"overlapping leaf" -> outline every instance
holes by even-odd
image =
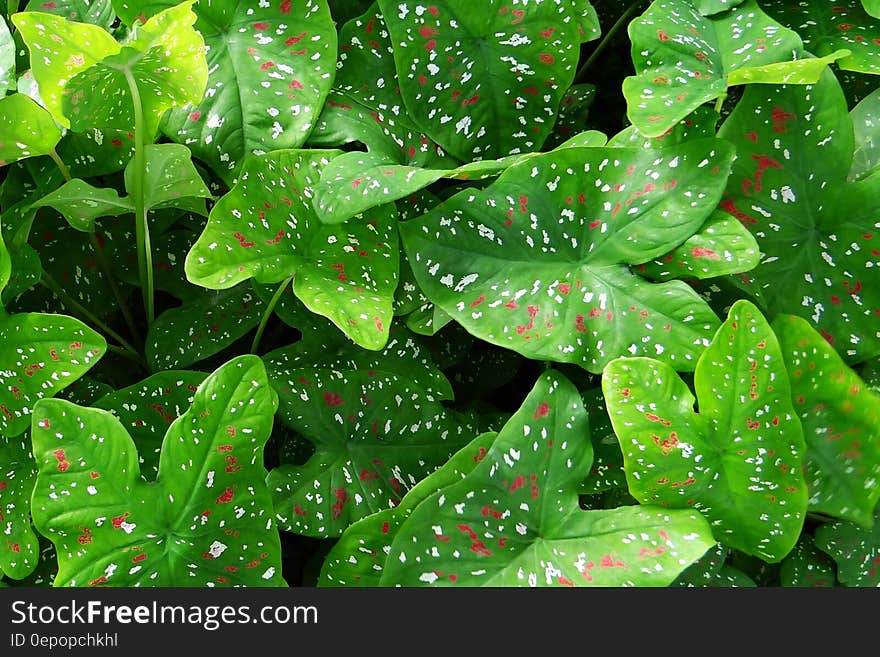
[[[755,0],[749,0],[730,11],[712,18],[703,17],[690,0],[656,0],[644,14],[629,25],[633,59],[637,74],[624,80],[623,90],[628,102],[628,116],[639,131],[648,136],[656,136],[664,132],[705,102],[726,94],[727,86],[753,82],[772,84],[802,84],[816,82],[828,64],[846,53],[829,53],[827,58],[805,57],[802,41],[796,32],[782,27],[763,12]]]
[[[381,577],[381,585],[542,586],[573,586],[666,585],[714,544],[707,522],[696,513],[637,506],[587,512],[579,508],[576,487],[589,469],[593,457],[587,416],[575,386],[559,375],[548,373],[540,378],[516,414],[505,424],[483,459],[462,481],[444,487],[419,504],[399,529]]]
[[[16,63],[15,58],[15,45],[7,24],[5,18],[0,15],[0,96],[5,96],[7,90],[15,84]]]
[[[782,561],[780,571],[781,584],[784,586],[797,587],[827,588],[835,586],[836,575],[834,562],[824,553],[816,548],[813,538],[804,533],[790,554]]]
[[[38,538],[31,525],[30,510],[30,498],[36,477],[36,469],[31,453],[30,436],[26,434],[22,436],[11,438],[0,436],[0,526],[3,530],[0,540],[0,575],[5,575],[12,579],[21,579],[31,574],[38,564],[39,552]]]
[[[741,221],[757,239],[762,255],[761,264],[742,278],[731,278],[769,311],[795,314],[809,320],[848,362],[858,362],[880,353],[880,286],[871,283],[880,264],[880,194],[880,175],[849,184],[845,181],[853,160],[853,131],[843,94],[833,74],[828,71],[818,84],[805,86],[751,85],[719,133],[737,146],[737,157],[721,208]]]
[[[862,100],[851,112],[855,141],[855,150],[852,167],[848,177],[850,181],[861,180],[880,170],[880,89],[878,89]]]
[[[623,450],[628,486],[632,495],[642,503],[657,503],[673,508],[695,508],[709,518],[718,541],[771,562],[779,561],[795,546],[807,509],[807,485],[801,469],[805,450],[803,431],[793,405],[781,349],[768,323],[750,302],[743,300],[735,302],[727,319],[697,363],[694,382],[700,413],[694,411],[694,396],[670,366],[648,358],[618,359],[607,365],[601,381],[613,426]]]
[[[198,387],[191,408],[169,426],[163,443],[157,482],[148,484],[139,479],[138,452],[123,425],[108,411],[80,407],[62,400],[44,400],[35,411],[33,430],[34,454],[40,467],[31,509],[37,529],[57,546],[59,565],[55,586],[129,586],[282,585],[280,539],[271,519],[271,499],[264,482],[263,447],[271,430],[273,413],[277,402],[258,357],[242,355],[219,368]]]
[[[29,0],[26,11],[36,11],[48,13],[63,17],[72,21],[94,24],[109,30],[114,22],[115,16],[111,0]]]
[[[47,111],[28,96],[17,92],[0,99],[0,167],[21,159],[52,153],[61,138],[61,131]]]
[[[595,373],[619,354],[656,355],[682,369],[691,369],[718,324],[714,313],[681,281],[652,285],[627,267],[665,253],[695,233],[719,199],[733,153],[727,144],[713,139],[696,141],[669,150],[565,149],[532,158],[510,168],[486,190],[464,190],[421,218],[400,225],[406,252],[420,287],[428,298],[476,336],[532,358],[577,363]]]
[[[876,587],[880,582],[880,521],[879,514],[875,512],[873,526],[867,529],[853,523],[844,521],[825,524],[815,530],[815,543],[818,548],[832,557],[837,564],[837,579],[846,586],[861,587]]]

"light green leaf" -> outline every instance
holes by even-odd
[[[72,227],[79,231],[91,233],[95,231],[95,220],[102,217],[115,217],[134,212],[134,206],[129,197],[120,197],[116,189],[95,187],[80,179],[73,179],[58,189],[35,202],[34,207],[49,206],[60,212]]]
[[[29,97],[19,93],[14,93],[0,99],[0,167],[25,158],[51,154],[62,137],[61,131],[48,113]]]

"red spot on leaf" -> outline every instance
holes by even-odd
[[[330,392],[326,392],[323,397],[326,405],[331,408],[342,405],[344,403],[342,399],[338,394]]]
[[[536,420],[543,417],[547,416],[549,412],[549,404],[546,402],[541,402],[537,408],[534,414],[533,418]]]
[[[223,504],[228,503],[232,501],[234,496],[234,492],[232,487],[227,487],[223,493],[215,499],[217,504]]]

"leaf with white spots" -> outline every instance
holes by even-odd
[[[812,537],[804,533],[792,551],[781,563],[780,572],[781,585],[788,587],[815,588],[827,588],[834,587],[836,582],[836,566],[829,556],[817,548]]]
[[[104,395],[90,405],[113,413],[129,433],[137,450],[141,475],[146,481],[155,481],[158,475],[162,442],[169,425],[189,409],[194,399],[194,393],[207,376],[205,372],[165,370],[133,385]]]
[[[778,338],[791,384],[795,409],[803,426],[807,449],[804,460],[805,475],[808,485],[810,510],[868,526],[873,522],[873,512],[880,498],[880,398],[844,362],[834,349],[804,319],[791,315],[778,315],[772,324]]]
[[[850,114],[853,124],[855,136],[855,149],[852,167],[847,178],[851,181],[861,180],[880,170],[880,87],[872,93],[860,101]]]
[[[656,0],[646,12],[628,25],[632,46],[632,56],[637,74],[624,80],[623,92],[628,102],[628,117],[641,133],[651,137],[660,135],[704,103],[725,94],[729,85],[753,83],[776,84],[803,84],[816,82],[827,65],[847,53],[831,53],[827,58],[815,58],[803,53],[803,44],[797,33],[783,27],[762,11],[755,0],[750,0],[730,11],[712,18],[701,15],[689,0]]]
[[[485,456],[496,436],[497,432],[488,432],[480,435],[457,452],[444,464],[408,491],[398,506],[371,514],[349,526],[333,547],[324,560],[318,582],[318,586],[347,586],[352,587],[379,586],[383,570],[395,536],[403,523],[417,505],[429,496],[444,487],[455,483],[472,471]]]
[[[182,305],[166,310],[150,325],[146,338],[146,360],[153,371],[187,367],[221,351],[248,333],[260,323],[266,304],[253,290],[250,282],[245,282],[231,288],[220,290],[204,290],[186,299]]]
[[[36,477],[36,466],[31,454],[30,437],[27,433],[22,436],[11,438],[0,436],[0,530],[0,576],[5,575],[12,579],[21,579],[31,574],[38,564],[39,552],[38,538],[31,525],[30,510],[30,499]]]
[[[282,586],[280,537],[272,519],[270,494],[264,482],[263,449],[271,431],[277,397],[268,384],[262,364],[256,356],[241,356],[220,367],[197,388],[192,406],[168,427],[162,446],[157,482],[141,481],[137,450],[124,426],[108,411],[77,406],[62,400],[45,400],[36,407],[32,429],[34,452],[40,468],[31,507],[35,525],[57,547],[59,568],[54,586]]]
[[[211,198],[211,194],[192,162],[190,151],[187,147],[176,144],[150,144],[145,146],[145,167],[143,172],[137,170],[131,161],[125,172],[125,185],[128,190],[134,189],[135,177],[141,177],[143,181],[145,204],[147,209],[166,207],[181,207],[185,199]],[[207,215],[206,211],[200,213]]]
[[[588,413],[593,452],[593,461],[589,473],[579,487],[579,494],[591,495],[618,488],[627,488],[620,445],[612,426],[600,387],[583,393],[582,399]]]
[[[116,190],[110,187],[98,188],[80,179],[74,179],[67,182],[59,188],[35,202],[33,207],[49,206],[61,213],[73,229],[85,232],[94,232],[96,219],[103,217],[115,217],[134,212],[134,206],[129,197],[120,197]]]
[[[4,96],[9,88],[15,85],[16,64],[15,57],[15,44],[4,16],[0,16],[0,97]]]
[[[624,354],[657,356],[683,370],[691,369],[719,323],[717,317],[693,290],[680,281],[651,284],[628,267],[665,253],[696,232],[720,198],[733,155],[729,145],[710,138],[663,150],[572,148],[532,157],[510,168],[485,190],[465,189],[421,218],[405,222],[400,228],[409,261],[424,294],[476,337],[536,359],[576,363],[597,374],[609,360]]]
[[[0,99],[0,167],[25,158],[40,156],[52,153],[62,136],[61,131],[49,113],[28,96],[17,92]]]
[[[837,62],[840,69],[874,74],[880,73],[880,20],[867,14],[860,0],[761,0],[761,6],[780,23],[798,32],[807,50],[819,56],[827,55],[844,49],[849,51],[848,55]]]
[[[802,469],[805,449],[803,431],[792,403],[791,391],[777,339],[766,320],[750,302],[741,299],[732,306],[729,316],[697,363],[694,380],[700,412],[694,412],[694,396],[672,367],[648,358],[618,359],[609,364],[603,373],[602,386],[614,429],[621,443],[629,491],[641,503],[660,504],[669,508],[696,509],[707,517],[719,542],[771,562],[779,561],[791,550],[800,534],[807,508],[807,486]]]
[[[515,415],[506,423],[482,460],[463,480],[444,487],[420,503],[396,533],[380,584],[390,586],[458,585],[463,586],[665,586],[687,566],[714,544],[708,524],[698,513],[637,506],[585,512],[578,505],[577,487],[591,466],[592,452],[587,415],[574,384],[554,372],[542,375]]]
[[[756,238],[762,254],[761,264],[750,272],[729,279],[748,293],[771,314],[791,313],[808,319],[850,364],[880,354],[880,286],[874,283],[880,263],[880,176],[875,175],[851,184],[845,181],[853,160],[853,130],[842,91],[830,70],[817,85],[795,86],[751,85],[718,134],[736,145],[737,156],[721,208],[742,222]]]
[[[651,149],[669,147],[684,143],[690,140],[714,137],[716,132],[716,128],[720,115],[710,106],[702,105],[676,124],[660,135],[653,137],[648,137],[643,134],[633,125],[629,125],[611,138],[607,146],[617,147],[644,148]]]
[[[545,148],[554,148],[582,130],[586,124],[590,109],[597,97],[597,89],[593,84],[581,83],[569,87],[562,99],[554,128],[544,145]]]
[[[287,380],[273,382],[279,394],[279,416],[283,423],[315,444],[315,454],[304,465],[283,465],[272,470],[267,481],[272,490],[276,514],[282,528],[303,535],[319,537],[338,536],[352,523],[373,513],[396,506],[409,489],[448,460],[450,456],[479,433],[467,420],[449,411],[433,397],[404,377],[389,372],[357,370],[352,371],[306,368],[288,373]]]
[[[742,4],[744,0],[692,0],[695,7],[703,16],[710,16],[721,13]]]
[[[69,20],[97,25],[109,30],[113,24],[115,16],[111,0],[30,0],[27,5],[26,10],[48,13],[63,17]]]
[[[880,513],[875,512],[873,526],[867,529],[853,523],[844,521],[826,524],[817,528],[814,535],[815,545],[821,550],[833,558],[837,566],[837,578],[844,586],[857,587],[877,587],[880,583]]]
[[[541,3],[503,2],[499,0],[477,3],[466,0],[436,0],[428,6],[409,0],[378,0],[391,36],[401,95],[411,118],[448,152],[465,162],[539,150],[551,131],[562,97],[573,81],[578,61],[583,16],[569,0],[552,0]]]
[[[369,349],[381,349],[387,340],[398,273],[399,256],[395,207],[389,204],[372,209],[356,220],[337,225],[324,225],[313,209],[310,200],[321,170],[338,151],[279,151],[250,159],[244,168],[237,184],[215,204],[210,213],[207,226],[187,256],[185,266],[187,277],[193,283],[214,289],[225,289],[250,278],[260,283],[279,283],[292,276],[294,293],[312,311],[328,318],[357,344]]]

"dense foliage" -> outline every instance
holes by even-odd
[[[880,50],[880,3],[876,0],[389,0],[33,0],[5,3],[0,26],[0,585],[111,586],[520,586],[872,586],[880,584]]]

